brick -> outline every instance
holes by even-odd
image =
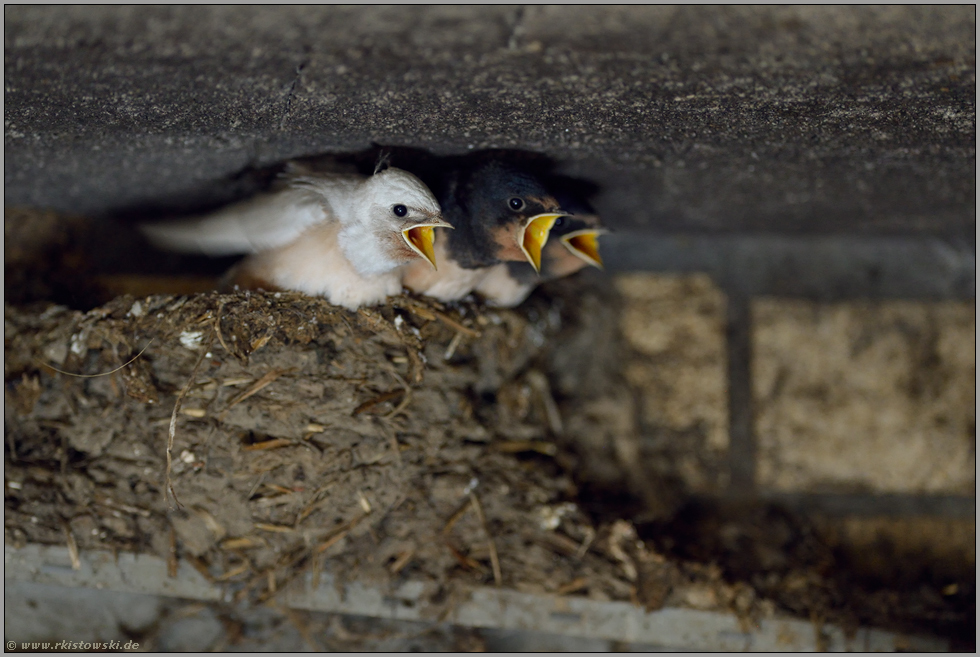
[[[753,302],[753,386],[757,451],[757,484],[782,491],[853,491],[917,493],[972,494],[975,488],[975,304],[971,302],[921,302],[901,301],[824,304],[795,300],[761,299]]]
[[[724,465],[728,446],[727,372],[725,338],[725,297],[707,275],[664,275],[636,273],[616,277],[616,287],[624,300],[619,327],[629,351],[623,370],[624,378],[635,391],[641,430],[648,448],[668,452],[676,458],[677,473],[690,490],[703,490],[723,485],[728,474]]]

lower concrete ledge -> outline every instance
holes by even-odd
[[[757,626],[745,625],[733,614],[671,607],[650,613],[624,602],[602,602],[579,598],[539,595],[485,587],[476,588],[440,619],[424,601],[425,583],[408,581],[392,592],[354,582],[340,587],[331,575],[324,573],[315,589],[309,576],[303,586],[284,591],[279,601],[293,608],[398,620],[446,622],[462,626],[519,631],[531,631],[589,639],[600,639],[665,648],[716,651],[948,651],[948,640],[931,637],[902,635],[877,629],[861,628],[848,638],[841,628],[782,617],[763,619]],[[188,563],[179,562],[175,578],[168,576],[166,561],[154,556],[98,551],[80,552],[74,568],[68,548],[30,544],[20,549],[4,545],[4,580],[8,580],[215,601],[229,599],[231,593],[208,581]]]

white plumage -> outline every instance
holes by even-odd
[[[288,187],[280,191],[263,194],[205,216],[183,221],[141,226],[148,238],[163,249],[212,255],[251,254],[233,269],[234,278],[324,296],[333,303],[351,308],[382,302],[386,296],[401,291],[399,268],[420,256],[436,266],[432,249],[433,227],[453,227],[442,219],[439,205],[429,189],[415,176],[401,169],[389,168],[371,176],[325,173],[288,176]]]
[[[300,236],[307,228],[327,220],[328,216],[321,202],[306,190],[291,188],[276,193],[262,194],[245,201],[228,206],[206,216],[184,221],[142,225],[141,230],[155,245],[168,250],[183,252],[197,252],[213,256],[221,256],[259,252],[287,244]]]

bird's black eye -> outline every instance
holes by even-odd
[[[398,204],[393,207],[393,213],[398,217],[404,217],[407,215],[408,211],[407,207],[402,204]]]
[[[555,221],[552,227],[552,229],[554,229],[559,228],[563,226],[565,222],[565,218],[563,216],[559,216]]]
[[[523,200],[517,197],[514,197],[509,199],[508,203],[510,208],[515,211],[518,211],[524,208],[525,204]]]

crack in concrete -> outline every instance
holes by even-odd
[[[292,101],[296,94],[296,89],[305,68],[309,65],[311,58],[307,49],[304,58],[296,67],[293,79],[290,85],[286,96],[284,109],[279,123],[278,130],[283,131],[286,122],[291,114],[292,108]]]

